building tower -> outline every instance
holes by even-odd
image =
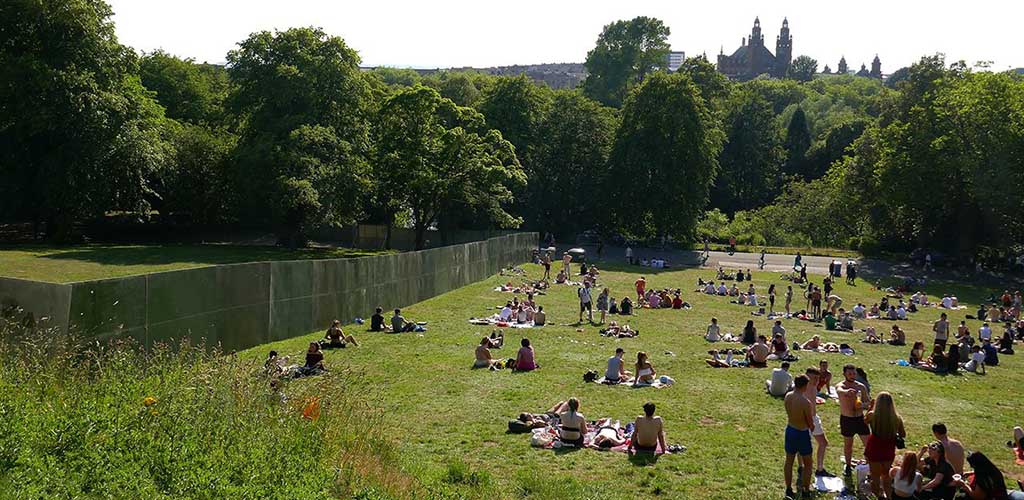
[[[748,48],[748,65],[746,73],[749,75],[758,75],[764,72],[764,68],[765,62],[761,60],[761,52],[760,48],[764,46],[759,18],[755,16],[755,21],[747,44]]]
[[[785,77],[788,72],[792,59],[792,37],[789,30],[788,19],[784,18],[779,36],[777,37],[776,50],[776,77]]]
[[[822,72],[824,74],[832,74],[832,71],[830,67],[826,64]]]
[[[881,63],[877,53],[872,63],[870,73],[870,77],[878,79],[882,79],[881,67]]]
[[[843,56],[840,61],[838,65],[837,72],[837,74],[844,75],[848,74],[848,68],[847,63],[845,59],[845,56]]]

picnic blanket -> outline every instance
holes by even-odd
[[[612,386],[625,386],[633,388],[643,388],[648,387],[659,388],[663,388],[671,386],[671,382],[667,383],[662,381],[660,378],[655,380],[651,383],[640,383],[634,384],[627,382],[609,383],[606,378],[602,376],[594,381],[597,383]]]
[[[576,448],[574,445],[567,445],[561,442],[558,436],[556,428],[550,426],[543,428],[536,429],[532,430],[531,443],[536,447],[547,449]],[[625,453],[629,451],[632,429],[625,428],[626,438],[625,442],[621,445],[608,448],[602,448],[593,444],[594,440],[599,433],[599,429],[592,426],[584,436],[584,444],[582,448],[586,448],[595,450]],[[673,453],[662,448],[659,443],[655,453],[666,454]]]

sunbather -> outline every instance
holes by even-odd
[[[637,361],[635,366],[636,374],[633,381],[634,385],[641,383],[649,384],[654,382],[656,374],[655,370],[649,360],[646,352],[640,351],[637,355]]]
[[[485,336],[481,340],[480,344],[475,348],[475,357],[474,368],[489,368],[495,364],[495,360],[491,356],[490,349],[491,345],[491,339]]]
[[[559,419],[560,423],[558,431],[559,439],[563,444],[581,447],[584,445],[584,437],[588,431],[587,423],[585,418],[582,414],[578,412],[580,403],[578,399],[574,397],[568,400],[565,411],[559,413]]]
[[[324,340],[320,343],[322,348],[344,348],[348,344],[355,346],[359,345],[353,336],[345,334],[341,326],[340,320],[334,320],[330,328],[326,331]]]
[[[626,440],[625,434],[619,421],[612,422],[610,418],[602,419],[597,422],[598,429],[591,444],[599,448],[606,449],[611,448],[625,444]]]

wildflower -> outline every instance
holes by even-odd
[[[158,402],[157,398],[156,398],[152,396],[146,396],[143,401],[144,405],[148,407],[154,405]]]

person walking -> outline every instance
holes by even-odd
[[[580,308],[579,323],[582,323],[584,310],[586,311],[589,322],[593,323],[593,313],[591,287],[589,280],[585,280],[583,286],[578,289],[578,294],[580,302]]]

